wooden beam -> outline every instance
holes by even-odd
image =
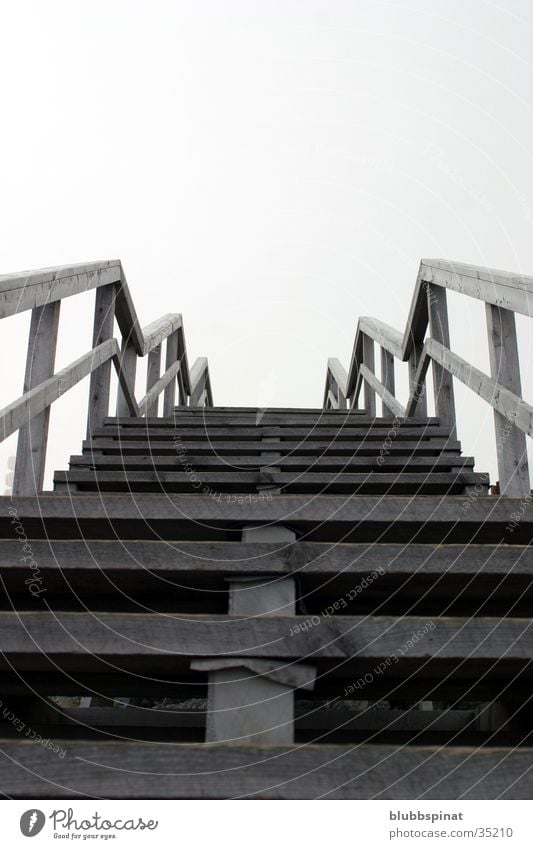
[[[109,413],[111,366],[110,360],[106,360],[91,371],[87,424],[87,436],[89,437],[94,429],[102,425],[105,418]],[[96,292],[93,337],[93,350],[97,349],[102,343],[113,339],[113,335],[115,312],[115,284],[98,288]]]
[[[370,373],[374,373],[375,368],[374,345],[374,341],[367,335],[363,333],[363,358],[362,365],[365,365]],[[364,409],[369,418],[374,418],[376,415],[376,408],[375,389],[373,389],[367,378],[364,382]],[[358,370],[361,372],[361,368]]]
[[[141,413],[145,412],[147,416],[157,416],[158,400],[161,394],[175,379],[180,370],[180,365],[179,361],[175,361],[156,382],[152,384],[144,397],[139,403],[139,409]],[[154,355],[153,370],[153,377],[157,373],[158,369],[154,363],[158,362],[155,352],[159,350],[159,362],[160,360],[160,347],[153,352],[149,356]],[[150,360],[149,362],[149,375],[150,373]],[[147,381],[147,389],[148,387],[148,379]]]
[[[366,386],[370,387],[373,392],[381,398],[385,407],[390,410],[393,416],[400,418],[405,418],[405,409],[379,380],[373,372],[365,364],[361,364],[360,371]]]
[[[455,406],[452,375],[436,360],[432,360],[433,374],[433,384],[435,404],[435,414],[443,425],[450,429],[450,435],[451,439],[456,439],[456,423]],[[427,289],[429,325],[429,330],[431,337],[445,348],[450,349],[450,342],[446,290],[439,286],[429,285]]]
[[[95,369],[120,354],[116,340],[110,339],[84,355],[0,411],[0,442],[25,424],[29,419],[47,408],[55,401]]]
[[[179,342],[177,329],[167,337],[166,348],[166,372],[177,363],[179,367],[178,352],[178,346]],[[175,404],[175,398],[176,380],[172,378],[164,389],[163,416],[171,416],[173,412]]]
[[[140,410],[147,416],[158,417],[158,404],[160,392],[157,389],[157,385],[160,379],[161,365],[161,343],[148,352],[148,358],[146,384],[146,394],[139,404]]]
[[[120,367],[131,390],[134,394],[136,380],[137,358],[137,353],[131,341],[127,338],[122,340],[122,345],[120,361]],[[131,406],[121,386],[119,385],[117,401],[117,416],[122,417],[130,415]]]
[[[29,421],[19,431],[13,489],[14,495],[29,495],[38,493],[42,490],[45,470],[50,408],[50,406],[35,414],[29,408],[28,413]],[[60,309],[60,300],[33,309],[31,318],[23,393],[26,394],[51,377],[54,371]]]
[[[494,415],[500,494],[518,497],[530,496],[530,484],[525,433],[513,423],[520,407],[521,389],[520,366],[519,360],[515,319],[514,313],[486,303],[486,311],[491,375],[498,387],[503,387],[517,398],[515,409],[508,409],[506,416],[495,409]]]

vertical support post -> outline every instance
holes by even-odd
[[[179,406],[187,406],[187,395],[185,391],[185,387],[183,379],[182,371],[181,371],[183,363],[180,364],[180,369],[177,376],[178,388],[178,402]]]
[[[419,342],[414,344],[408,363],[409,375],[409,381],[410,393],[417,392],[418,402],[415,411],[414,418],[419,419],[423,419],[427,418],[427,400],[426,387],[425,382],[422,387],[415,386],[415,378],[423,348],[423,344]]]
[[[161,345],[157,345],[148,355],[146,387],[147,393],[155,384],[160,379],[161,361]],[[159,399],[155,399],[149,406],[146,411],[146,418],[151,417],[157,417],[158,413],[158,403]]]
[[[19,430],[16,460],[13,484],[13,494],[17,496],[34,495],[43,489],[50,410],[49,406],[33,418]],[[54,371],[60,309],[60,300],[32,310],[29,335],[23,393],[28,391],[53,375]]]
[[[166,345],[166,371],[175,363],[178,358],[178,331],[176,330],[167,338]],[[164,391],[163,412],[163,416],[168,417],[172,416],[175,404],[175,399],[176,379],[174,378],[167,386]]]
[[[109,411],[111,368],[111,359],[91,372],[87,425],[87,438],[90,439],[94,429],[101,426]],[[115,311],[115,302],[116,284],[109,284],[96,289],[93,340],[93,348],[105,341],[113,337],[113,331]]]
[[[203,398],[204,394],[206,378],[205,370],[201,378],[193,389],[193,391],[190,397],[190,406],[199,406]]]
[[[511,408],[505,416],[494,409],[494,418],[500,490],[500,494],[515,497],[522,497],[530,493],[530,484],[527,454],[526,435],[512,422],[517,411]],[[514,312],[486,303],[486,310],[491,376],[498,384],[521,398],[521,381],[516,329]]]
[[[448,428],[450,432],[449,437],[452,441],[456,439],[456,420],[453,381],[452,375],[436,362],[432,360],[432,367],[435,401],[435,412],[442,426]],[[445,347],[450,349],[450,340],[446,292],[446,288],[430,283],[427,288],[429,327],[430,336]]]
[[[375,373],[374,341],[364,333],[363,338],[363,363],[368,367],[371,372]],[[368,416],[372,418],[376,418],[376,400],[375,391],[364,381],[364,407]]]
[[[295,684],[295,678],[289,680],[280,664],[245,657],[240,659],[214,658],[208,662],[209,673],[208,696],[208,714],[206,736],[207,742],[224,742],[238,744],[292,744],[294,737],[294,686],[313,687],[314,671],[311,667],[301,667],[302,684]],[[266,577],[261,579],[230,579],[229,613],[237,617],[256,616],[293,616],[295,611],[295,581],[293,577],[271,578]],[[265,528],[244,528],[242,535],[243,542],[277,542],[281,545],[293,543],[296,534],[284,527],[269,526]],[[298,665],[291,664],[292,674],[298,676]],[[200,668],[198,661],[193,667]]]
[[[121,366],[127,380],[133,393],[135,394],[135,386],[137,363],[137,353],[131,342],[124,338],[121,347]],[[119,384],[118,390],[117,407],[117,417],[130,416],[130,411],[124,394]]]
[[[395,375],[394,356],[383,347],[380,348],[381,364],[381,381],[385,388],[395,397]],[[394,417],[393,413],[386,405],[384,401],[382,403],[382,413],[383,417]]]

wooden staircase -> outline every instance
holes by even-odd
[[[55,472],[55,494],[11,501],[28,540],[32,562],[23,562],[8,512],[4,509],[0,571],[5,590],[0,629],[3,651],[1,681],[3,706],[34,732],[59,747],[59,754],[37,743],[30,744],[4,716],[0,775],[5,794],[24,797],[297,798],[487,798],[502,794],[513,780],[512,799],[530,794],[532,658],[531,605],[533,595],[532,516],[509,533],[507,500],[486,496],[488,476],[476,473],[437,419],[390,421],[347,410],[272,410],[178,407],[171,418],[106,420],[71,461],[69,472]],[[31,563],[38,563],[40,594],[30,595],[26,588],[36,573]],[[68,707],[64,697],[91,697],[91,705]],[[223,707],[228,696],[248,708]]]
[[[532,316],[533,279],[431,259],[422,262],[404,334],[375,319],[360,319],[349,374],[336,359],[328,362],[323,409],[214,408],[207,360],[200,357],[189,370],[181,315],[171,313],[141,330],[121,264],[113,261],[0,277],[0,317],[32,309],[24,394],[0,412],[0,439],[20,431],[13,495],[0,500],[0,794],[10,798],[529,799],[533,793],[533,514],[524,437],[533,435],[533,409],[521,397],[514,312]],[[474,390],[494,408],[500,496],[489,495],[488,475],[475,472],[473,457],[463,457],[457,440],[452,377]],[[55,472],[52,492],[43,491],[49,410],[55,399],[90,374],[87,439],[67,470]],[[486,301],[491,378],[451,351],[445,299],[447,288]],[[93,349],[63,370],[53,373],[60,299],[96,289]],[[405,406],[396,398],[394,361],[407,362],[410,392]],[[115,417],[109,417],[111,365],[115,365],[119,386]],[[146,394],[136,401],[136,366],[147,361]],[[427,416],[426,372],[432,364],[435,418]],[[375,345],[381,350],[381,377],[375,373]],[[115,318],[123,337],[113,337]]]

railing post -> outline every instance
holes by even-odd
[[[432,360],[432,368],[435,402],[435,413],[443,427],[449,428],[449,439],[456,440],[456,420],[454,396],[453,381],[452,375],[438,363]],[[450,340],[446,292],[446,288],[433,284],[428,284],[427,289],[429,328],[430,336],[445,347],[450,349]]]
[[[418,401],[415,409],[414,418],[419,419],[425,419],[427,416],[427,398],[425,381],[423,387],[418,387],[415,382],[418,367],[422,353],[423,347],[423,343],[414,343],[411,354],[408,361],[409,379],[410,393],[417,392]]]
[[[167,339],[166,346],[166,371],[175,363],[178,358],[178,335],[179,331],[175,330]],[[176,381],[174,378],[164,390],[163,412],[163,416],[169,417],[172,416],[175,404],[175,397]]]
[[[133,345],[130,340],[124,338],[122,342],[121,351],[121,368],[130,386],[133,393],[135,394],[135,386],[137,363],[137,353]],[[119,384],[118,390],[117,405],[117,416],[131,416],[130,410],[123,392]]]
[[[395,397],[395,372],[394,355],[381,346],[380,350],[381,358],[381,381],[385,388]],[[382,403],[382,413],[383,417],[394,417],[393,413],[386,405],[384,401]]]
[[[42,490],[45,469],[50,407],[35,416],[19,430],[16,460],[13,485],[13,494],[17,496],[33,495]],[[24,384],[24,393],[51,377],[54,371],[60,308],[60,300],[33,309],[31,317]]]
[[[512,422],[517,410],[509,409],[506,416],[494,409],[494,419],[497,449],[500,494],[509,496],[522,497],[530,493],[530,484],[525,433],[516,427]],[[491,377],[502,387],[521,397],[521,382],[515,319],[514,312],[486,303],[486,309]]]
[[[147,375],[146,382],[146,393],[150,390],[160,378],[161,360],[161,345],[159,345],[148,353]],[[151,417],[157,417],[158,413],[158,399],[156,398],[149,406],[146,410],[146,418]]]
[[[111,366],[111,361],[109,360],[97,368],[91,373],[87,424],[87,438],[90,439],[95,428],[102,426],[104,419],[109,413]],[[116,284],[109,284],[96,289],[93,340],[93,348],[107,340],[113,338],[115,307]]]
[[[374,341],[367,334],[363,334],[363,363],[368,367],[370,371],[375,372]],[[375,391],[364,380],[364,407],[368,416],[372,418],[376,418],[376,400]]]

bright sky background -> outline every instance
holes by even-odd
[[[183,312],[190,360],[208,355],[216,404],[321,406],[327,356],[337,356],[348,366],[358,315],[374,315],[403,330],[421,257],[439,257],[533,274],[532,108],[532,5],[525,0],[393,0],[304,0],[222,0],[90,0],[21,0],[3,4],[0,13],[0,192],[0,272],[116,257],[122,260],[142,324],[168,311]],[[53,407],[49,469],[65,467],[69,454],[80,453],[88,387],[86,382]],[[458,386],[459,432],[465,453],[476,455],[478,468],[495,476],[492,413]],[[488,370],[483,305],[451,296],[452,348]],[[64,303],[57,363],[60,368],[91,347],[93,293]],[[20,395],[29,313],[2,322],[2,405]],[[530,325],[520,320],[524,396],[533,401]],[[8,455],[14,453],[13,438],[0,447],[0,492]]]

